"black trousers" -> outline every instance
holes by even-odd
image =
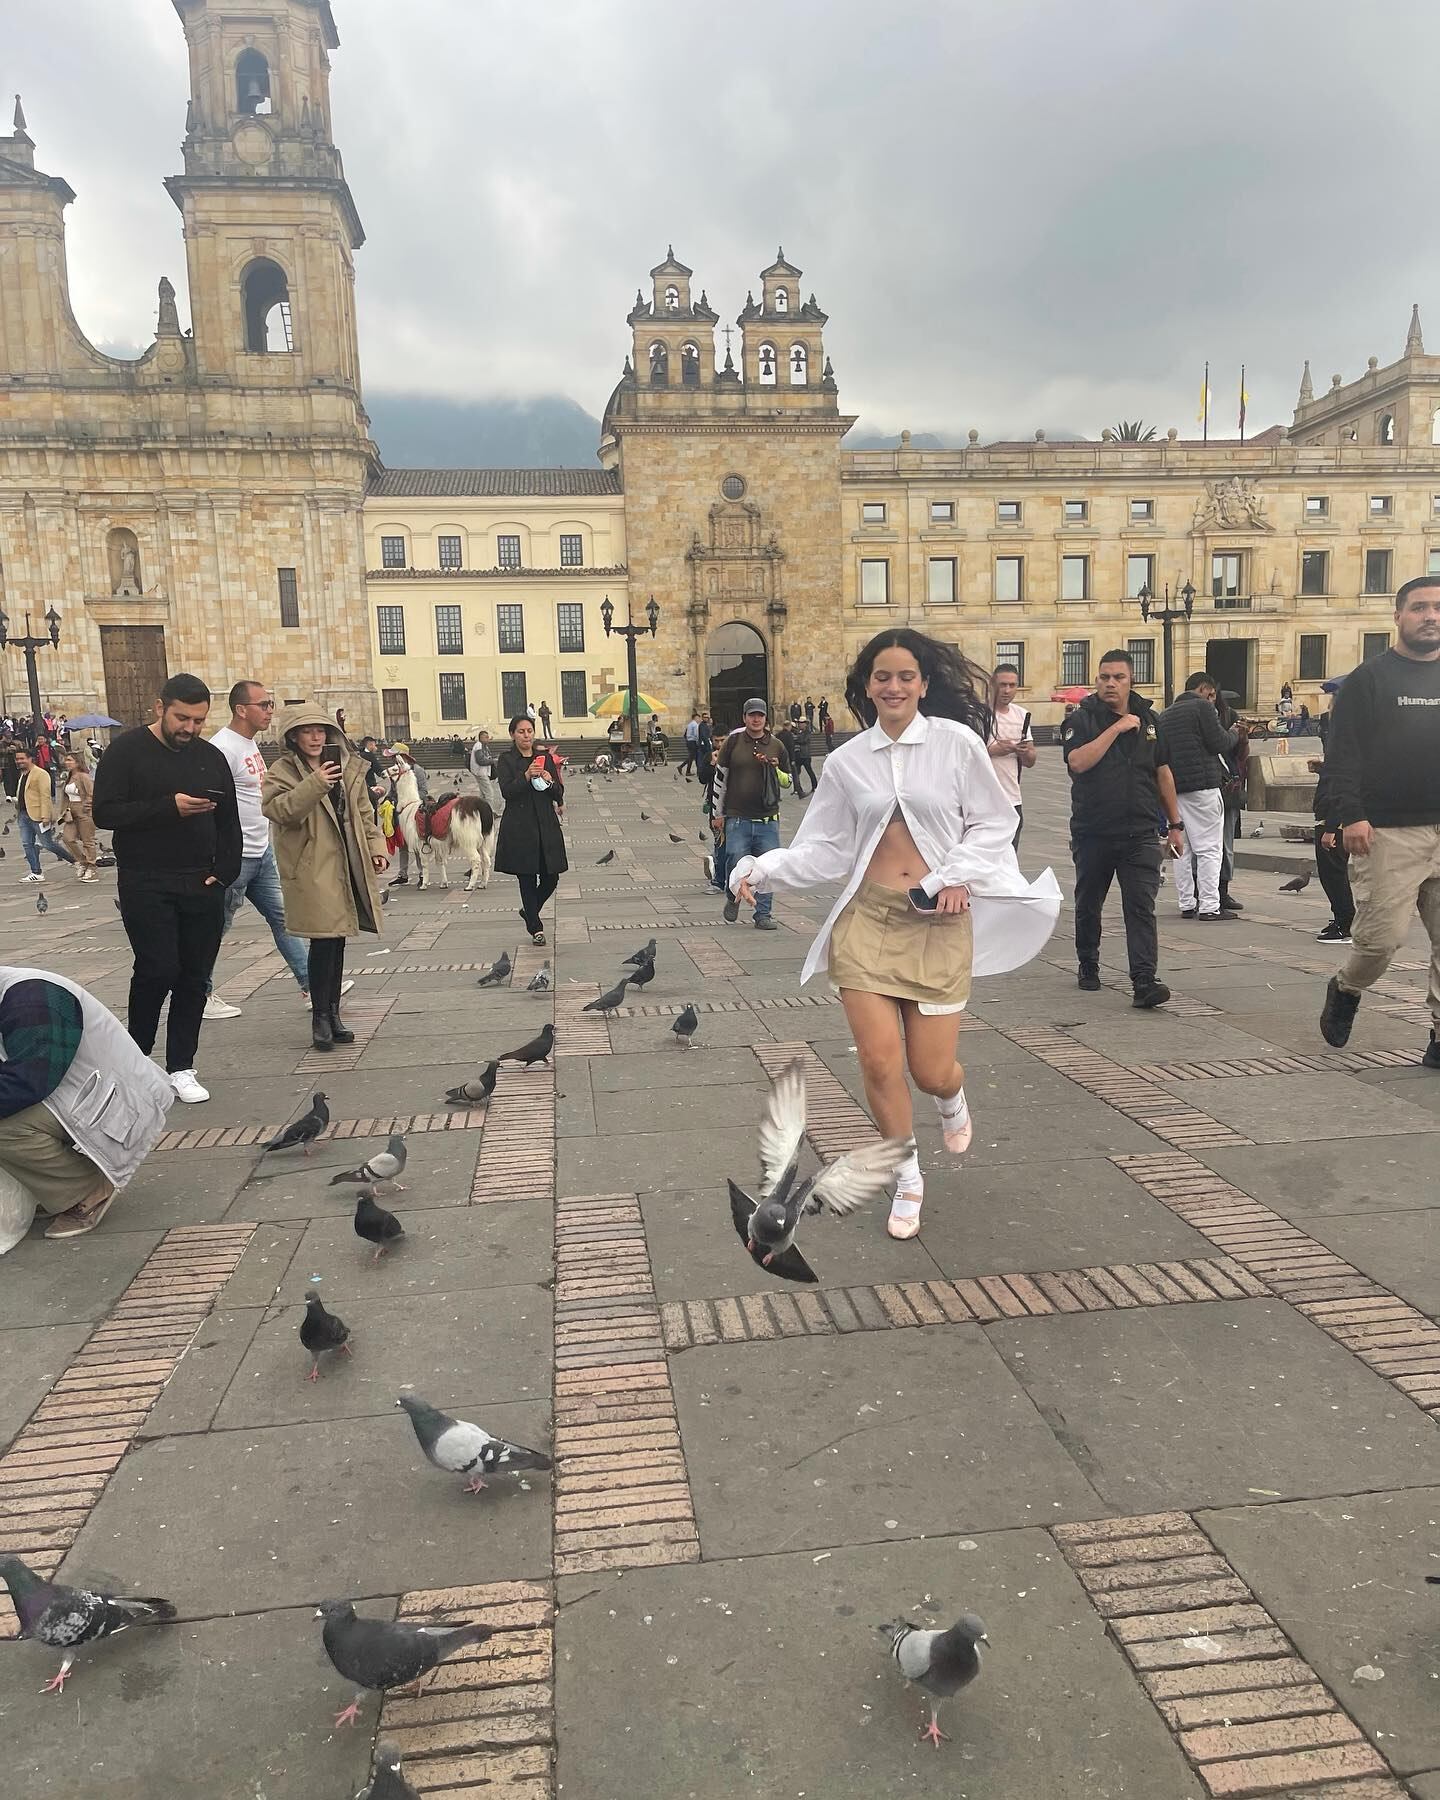
[[[808,774],[811,784],[810,792],[813,793],[818,785],[814,769],[809,754],[794,753],[791,759],[791,771],[797,797],[801,797],[799,779],[801,772]]]
[[[1348,933],[1354,920],[1355,908],[1348,871],[1349,855],[1341,845],[1340,833],[1336,832],[1336,847],[1328,850],[1320,843],[1326,827],[1318,821],[1313,829],[1317,873],[1331,908],[1334,922]]]
[[[520,893],[522,914],[527,931],[533,936],[542,929],[541,912],[558,885],[558,875],[545,872],[530,874],[518,874],[516,878]]]
[[[310,938],[308,950],[308,969],[312,1012],[329,1014],[338,1008],[343,974],[346,939],[338,938]]]
[[[1155,981],[1158,964],[1158,935],[1154,910],[1159,887],[1161,849],[1156,835],[1149,833],[1125,838],[1075,837],[1072,842],[1076,873],[1075,892],[1075,930],[1078,962],[1082,973],[1098,973],[1103,907],[1113,880],[1118,879],[1120,885],[1131,981],[1139,987]]]
[[[134,953],[127,1014],[129,1034],[147,1056],[156,1040],[161,1009],[169,997],[166,1046],[166,1070],[172,1073],[195,1068],[203,1012],[211,974],[223,934],[226,888],[218,883],[198,890],[172,893],[143,882],[125,881],[123,875],[117,887],[121,918]]]

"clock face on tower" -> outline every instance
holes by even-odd
[[[253,123],[246,123],[237,127],[232,137],[232,143],[237,157],[248,166],[259,167],[270,161],[274,152],[274,143],[269,133],[263,126]]]

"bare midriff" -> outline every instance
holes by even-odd
[[[903,892],[920,883],[930,871],[914,840],[898,804],[872,856],[865,873],[865,880],[888,889]]]

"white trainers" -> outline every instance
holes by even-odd
[[[22,878],[25,883],[43,883],[45,878],[43,874],[35,873],[28,873]]]
[[[353,979],[347,978],[342,980],[340,991],[342,996],[353,988],[355,984]],[[309,991],[301,989],[300,996],[303,1002],[308,1006],[310,1002]]]
[[[194,1103],[208,1101],[210,1094],[198,1081],[195,1070],[171,1072],[170,1079],[177,1098],[183,1102]]]
[[[207,997],[202,1016],[205,1020],[227,1019],[241,1016],[242,1009],[227,1002],[217,994],[213,993]]]

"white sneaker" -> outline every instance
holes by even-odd
[[[208,1101],[210,1094],[198,1081],[194,1069],[182,1071],[171,1072],[170,1079],[176,1095],[182,1102],[193,1103]]]
[[[226,1019],[241,1016],[242,1009],[227,1002],[217,994],[213,993],[206,1000],[202,1017],[207,1020]]]
[[[342,980],[340,991],[342,996],[353,988],[355,984],[353,979],[347,978]],[[310,1002],[309,990],[301,990],[300,996],[304,1004],[308,1006]]]
[[[45,878],[43,874],[33,873],[28,873],[22,878],[25,883],[43,883]]]

